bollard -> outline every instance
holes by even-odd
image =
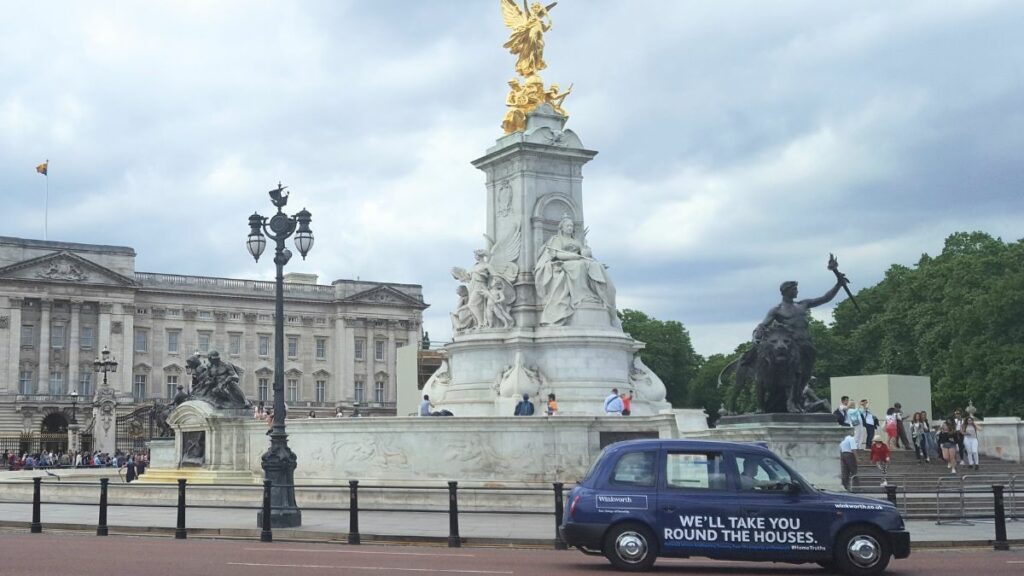
[[[450,532],[448,540],[448,546],[457,548],[461,546],[461,540],[459,534],[458,507],[457,504],[457,481],[448,481],[449,499],[449,516]]]
[[[32,519],[30,529],[31,533],[42,533],[41,516],[41,478],[36,476],[33,480],[33,490]]]
[[[887,500],[895,506],[897,505],[897,487],[893,485],[886,485],[885,490]]]
[[[177,516],[177,524],[175,534],[175,539],[187,539],[187,532],[185,526],[185,518],[186,484],[187,480],[182,478],[178,480],[178,493]]]
[[[993,543],[994,550],[1003,551],[1007,551],[1010,549],[1007,539],[1003,492],[1005,487],[1001,485],[993,485],[994,505],[995,535],[995,540]]]
[[[358,493],[357,495],[359,480],[349,480],[350,498],[350,510],[348,544],[357,545],[361,543],[360,538],[358,522]]]
[[[108,534],[107,518],[108,496],[108,488],[109,478],[100,478],[100,485],[99,517],[96,535],[99,536],[107,536]]]
[[[265,479],[264,486],[262,508],[261,529],[260,542],[273,542],[272,534],[271,503],[272,481]]]
[[[563,495],[564,483],[558,482],[553,483],[555,495],[555,544],[554,546],[556,550],[567,550],[567,545],[561,535],[560,530],[564,508]]]

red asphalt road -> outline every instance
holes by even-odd
[[[524,576],[618,574],[603,558],[586,556],[576,551],[521,549],[472,548],[454,549],[422,546],[317,544],[280,542],[265,544],[252,541],[191,539],[182,541],[164,538],[118,536],[100,537],[67,533],[31,534],[0,531],[0,575],[7,576],[105,576],[127,574],[143,576],[199,576],[358,575],[373,574],[463,576]],[[959,576],[966,574],[993,576],[1024,574],[1024,550],[998,552],[983,550],[916,551],[910,559],[891,562],[888,575]],[[652,573],[694,576],[735,574],[810,575],[826,573],[815,565],[788,565],[724,562],[699,559],[659,559]]]

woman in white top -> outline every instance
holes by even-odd
[[[970,415],[964,419],[961,430],[967,459],[967,466],[975,470],[979,470],[979,455],[978,451],[979,439],[978,435],[980,427]]]

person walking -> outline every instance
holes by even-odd
[[[967,458],[966,462],[968,467],[974,470],[979,470],[979,433],[980,427],[976,422],[972,416],[967,416],[964,420],[962,428],[963,441]]]
[[[922,412],[915,412],[912,416],[910,425],[911,431],[911,437],[917,461],[920,464],[925,461],[926,456],[925,431],[925,426],[922,421]]]
[[[889,445],[893,441],[884,437],[884,434],[880,434],[873,439],[873,443],[870,454],[872,463],[878,468],[882,475],[882,480],[879,486],[887,487],[887,471],[890,460],[891,451]]]
[[[888,448],[891,450],[895,448],[895,443],[898,439],[897,432],[897,420],[895,408],[891,407],[887,409],[885,424],[885,433],[888,438]]]
[[[957,451],[960,466],[964,466],[966,454],[965,455],[964,437],[962,431],[964,420],[961,409],[957,408],[954,412],[952,419],[954,439],[957,445]]]
[[[841,481],[846,491],[854,492],[857,470],[858,466],[855,451],[858,446],[853,432],[851,431],[840,444]]]
[[[877,418],[871,412],[869,408],[869,403],[867,399],[862,399],[860,402],[859,412],[862,423],[864,427],[864,449],[870,449],[878,422]]]
[[[925,462],[930,464],[930,456],[933,455],[939,456],[939,449],[936,435],[931,422],[926,411],[920,411],[920,420],[923,430],[925,457]]]
[[[955,427],[952,420],[947,420],[941,424],[937,439],[943,456],[948,468],[953,475],[957,473],[956,464],[957,466],[957,444],[955,438]]]

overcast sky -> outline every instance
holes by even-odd
[[[992,1],[737,2],[721,1],[559,0],[546,41],[544,80],[576,87],[566,103],[569,125],[598,156],[584,168],[584,204],[590,244],[618,286],[618,305],[685,324],[700,354],[732,351],[777,300],[780,281],[798,279],[803,296],[817,296],[833,284],[825,262],[833,251],[856,289],[877,283],[891,263],[913,264],[923,252],[936,253],[954,230],[982,230],[1012,241],[1024,236],[1024,33],[1024,3]],[[434,340],[448,340],[455,284],[448,269],[468,265],[485,229],[484,174],[469,165],[500,137],[507,80],[514,75],[514,57],[501,47],[507,37],[497,0],[240,2],[179,0],[172,2],[5,2],[0,29],[0,191],[6,215],[0,235],[42,238],[44,182],[34,165],[50,159],[49,239],[133,246],[139,271],[271,279],[271,263],[255,264],[243,248],[249,214],[272,210],[265,192],[281,181],[292,188],[292,208],[312,211],[316,244],[306,263],[296,258],[288,271],[317,273],[322,284],[342,277],[421,284],[428,302],[425,324]]]

